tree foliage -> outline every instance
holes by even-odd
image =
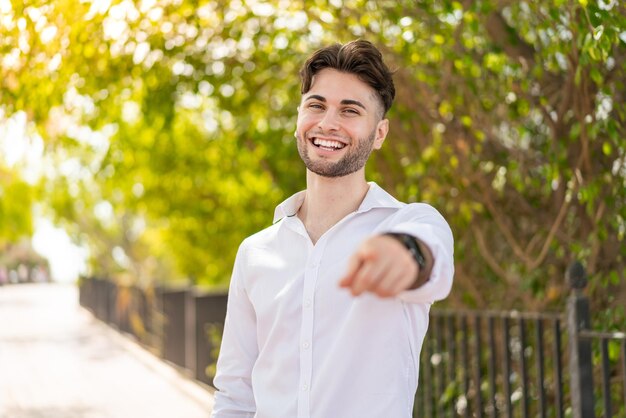
[[[396,72],[397,100],[390,114],[390,137],[367,169],[370,176],[405,201],[426,201],[438,207],[450,221],[456,236],[457,279],[452,304],[539,308],[561,302],[566,291],[562,273],[572,259],[584,260],[592,277],[591,290],[603,308],[624,296],[626,211],[625,72],[626,15],[623,4],[613,1],[412,1],[318,0],[310,2],[270,1],[44,1],[29,0],[12,6],[0,1],[0,101],[7,115],[24,110],[46,141],[46,159],[65,170],[49,173],[41,183],[49,208],[71,228],[77,240],[90,244],[95,268],[105,273],[127,269],[139,276],[163,279],[184,275],[202,283],[226,284],[237,246],[243,237],[270,224],[273,208],[281,199],[304,187],[304,173],[292,140],[299,97],[298,69],[305,56],[320,45],[362,37],[377,43]]]
[[[0,166],[0,250],[4,248],[7,244],[17,242],[22,238],[32,233],[32,218],[30,214],[33,203],[33,194],[32,187],[27,183],[22,180],[11,171]]]

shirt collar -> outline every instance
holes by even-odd
[[[368,182],[370,187],[366,195],[356,213],[365,212],[375,208],[399,208],[404,205],[388,193],[374,182]],[[304,201],[306,189],[291,196],[277,206],[275,210],[273,223],[277,222],[283,218],[295,216],[298,210]]]
[[[298,210],[302,204],[305,198],[306,190],[303,190],[293,195],[278,205],[275,210],[273,223],[277,222],[281,219],[285,217],[292,217],[296,215]]]

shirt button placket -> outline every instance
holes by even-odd
[[[313,308],[315,284],[317,278],[319,263],[312,254],[310,263],[307,267],[305,274],[304,289],[302,303],[302,321],[300,353],[300,389],[298,407],[298,418],[308,418],[310,415],[310,393],[312,370],[312,340],[314,320],[313,313]]]

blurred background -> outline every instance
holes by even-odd
[[[182,282],[214,289],[226,289],[237,247],[244,237],[271,224],[274,207],[284,198],[305,187],[304,170],[294,144],[296,109],[300,98],[298,70],[308,53],[321,46],[363,37],[379,46],[394,71],[398,97],[390,113],[391,131],[385,145],[369,162],[367,175],[405,202],[424,201],[436,206],[451,224],[456,240],[456,282],[447,306],[536,310],[562,307],[568,291],[562,273],[575,259],[584,262],[590,277],[589,291],[598,323],[624,326],[626,234],[626,12],[624,2],[599,0],[496,1],[402,1],[326,0],[306,1],[98,0],[18,1],[0,0],[0,281],[74,281],[79,275],[105,278],[132,285]]]
[[[461,415],[504,412],[518,416],[568,416],[595,391],[596,416],[612,416],[610,402],[623,414],[626,365],[626,4],[615,0],[422,0],[205,1],[201,0],[0,0],[0,319],[0,370],[0,416],[22,417],[45,416],[205,416],[213,399],[206,390],[196,403],[178,393],[182,382],[164,382],[135,360],[94,318],[108,324],[198,383],[212,384],[225,312],[227,288],[238,244],[247,236],[270,225],[276,204],[305,187],[305,174],[293,137],[300,94],[299,67],[310,53],[321,46],[363,38],[378,45],[395,74],[397,97],[389,115],[391,130],[383,148],[371,157],[366,174],[402,201],[431,203],[448,219],[455,236],[456,280],[450,297],[431,311],[431,329],[424,344],[416,416],[443,416],[443,409]],[[563,275],[575,260],[572,283],[589,282],[584,290],[571,290]],[[18,285],[53,281],[71,286]]]

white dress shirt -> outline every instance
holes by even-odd
[[[451,288],[453,273],[453,237],[447,222],[433,207],[422,203],[405,204],[398,201],[373,182],[358,210],[348,215],[326,232],[314,246],[296,213],[304,198],[304,191],[296,194],[277,206],[274,225],[245,239],[239,248],[231,280],[224,333],[217,367],[214,418],[254,417],[263,418],[411,418],[419,370],[419,355],[428,324],[429,307],[432,303],[447,296]],[[428,246],[435,259],[430,279],[420,288],[404,292],[394,298],[381,298],[369,292],[354,298],[348,290],[339,287],[338,282],[346,271],[348,259],[366,238],[386,232],[403,232],[417,237]]]

